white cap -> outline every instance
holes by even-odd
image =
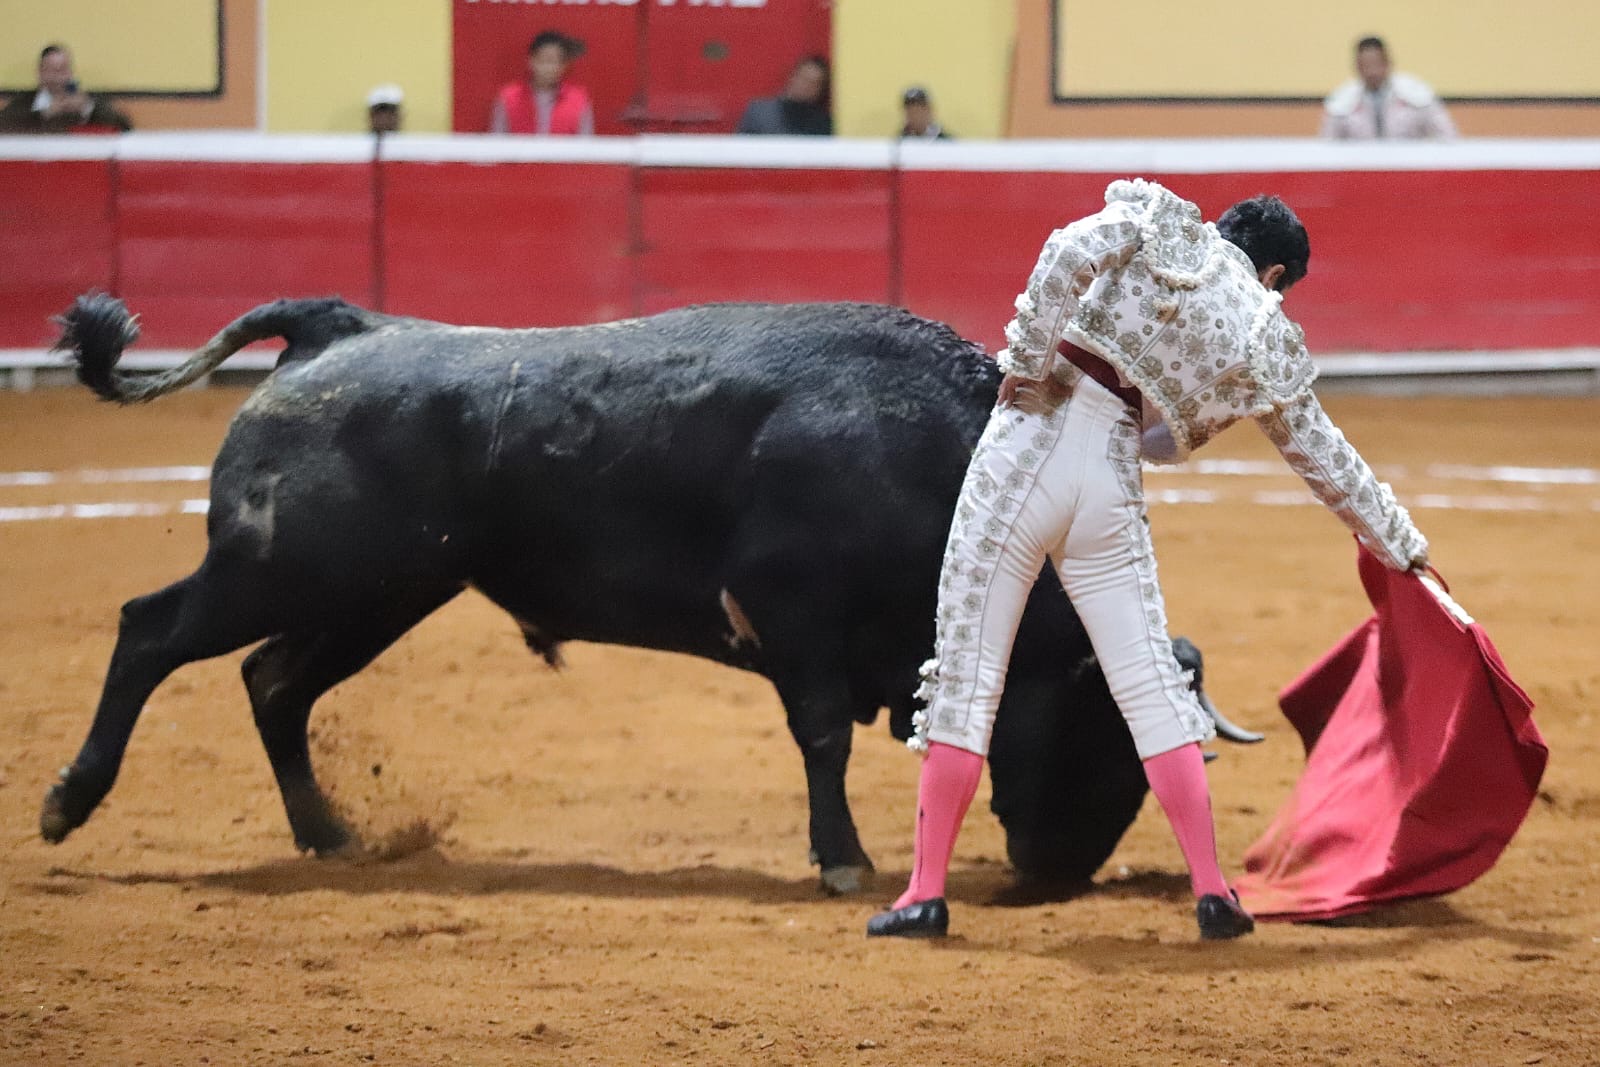
[[[369,108],[380,106],[399,106],[403,101],[403,91],[400,86],[390,83],[386,83],[373,88],[367,95],[367,104]]]

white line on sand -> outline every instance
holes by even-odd
[[[0,523],[73,519],[87,519],[151,517],[175,514],[206,514],[210,503],[205,499],[187,499],[177,503],[135,502],[120,501],[11,507],[0,507]]]
[[[210,473],[209,466],[184,466],[146,467],[111,469],[91,468],[65,472],[35,471],[0,472],[0,487],[46,485],[69,483],[95,484],[197,482],[208,480]]]

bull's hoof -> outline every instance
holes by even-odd
[[[830,896],[854,895],[870,887],[873,879],[874,869],[870,863],[865,865],[841,866],[822,869],[821,880],[823,891]]]
[[[336,846],[323,847],[310,850],[318,860],[353,861],[359,861],[368,859],[365,843],[358,837],[352,834],[343,843]]]
[[[40,836],[50,844],[59,844],[73,831],[84,823],[93,809],[93,804],[84,804],[74,798],[69,768],[61,772],[61,780],[50,787],[42,803],[40,815]]]
[[[295,833],[296,848],[303,853],[313,853],[317,859],[357,859],[363,855],[363,844],[359,836],[340,823],[334,822],[305,832]]]
[[[55,784],[48,790],[43,802],[40,815],[40,835],[46,841],[53,844],[59,844],[81,823],[73,821],[65,812],[63,797],[65,787],[61,784]]]

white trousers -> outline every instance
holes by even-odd
[[[1149,532],[1142,485],[1139,415],[1100,385],[1070,367],[1070,396],[1045,414],[1027,414],[1015,408],[996,408],[972,457],[952,523],[940,580],[935,655],[924,667],[924,683],[918,694],[929,706],[917,715],[919,741],[934,740],[980,754],[987,753],[1014,639],[1028,595],[1048,556],[1086,629],[1113,696],[1130,729],[1141,760],[1214,736],[1214,729],[1173,655]]]

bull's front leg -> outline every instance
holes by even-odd
[[[846,796],[845,779],[852,743],[853,720],[843,682],[833,681],[812,685],[778,682],[786,708],[789,728],[803,755],[808,788],[811,861],[821,867],[822,888],[830,895],[853,894],[869,886],[874,867],[861,845]]]

